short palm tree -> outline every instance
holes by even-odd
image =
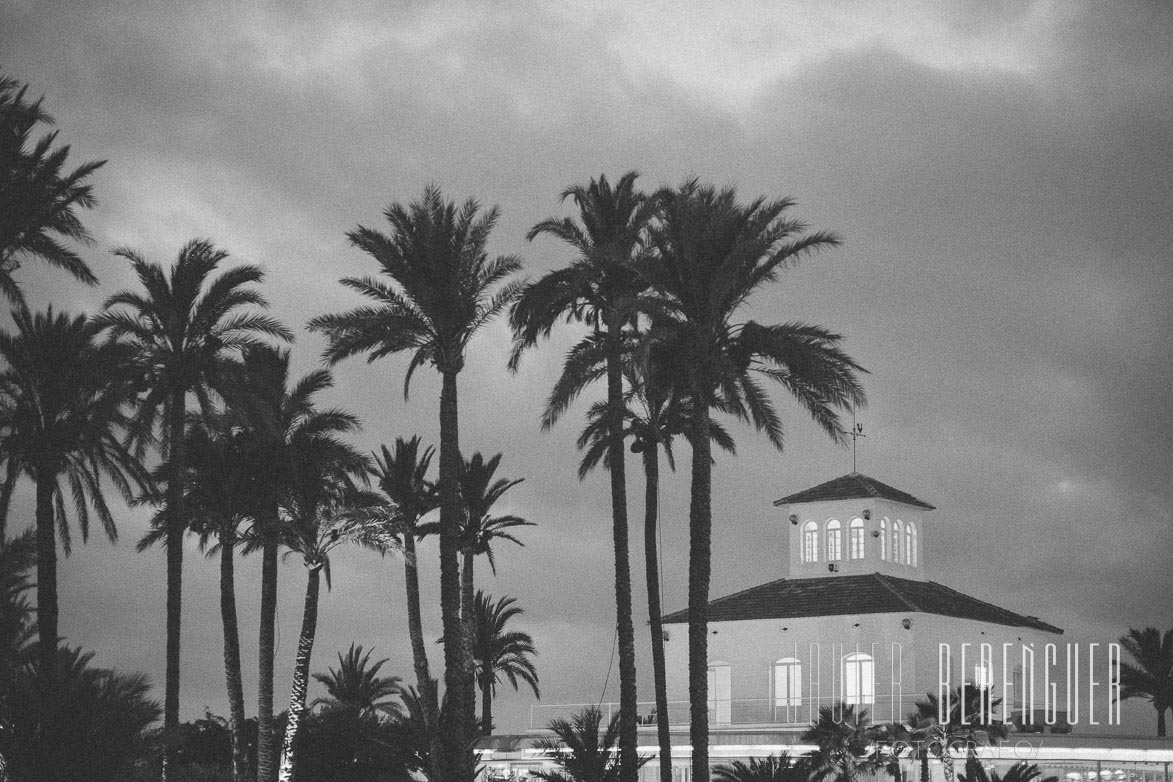
[[[145,675],[93,667],[93,653],[66,646],[57,647],[52,680],[45,675],[39,661],[23,669],[8,696],[14,717],[9,730],[0,733],[0,754],[7,756],[12,779],[117,781],[129,778],[142,744],[143,733],[160,715],[159,703],[150,697],[151,684]]]
[[[339,668],[329,668],[327,674],[315,673],[312,677],[324,686],[327,694],[314,700],[310,708],[320,705],[328,709],[346,709],[361,717],[385,715],[400,719],[407,718],[407,711],[400,699],[404,691],[401,678],[397,676],[380,676],[379,671],[389,660],[385,658],[370,663],[371,649],[364,653],[363,646],[352,643],[346,655],[338,654]]]
[[[654,358],[656,343],[645,338],[637,349],[626,357],[624,368],[629,387],[624,414],[624,436],[632,438],[631,451],[642,455],[645,479],[645,569],[653,666],[656,714],[663,715],[657,722],[661,782],[671,782],[671,746],[668,707],[658,552],[660,451],[664,452],[670,469],[675,470],[673,443],[676,436],[690,436],[692,432],[691,415],[692,407],[687,398],[672,387]],[[588,414],[588,425],[578,437],[578,447],[585,450],[579,469],[580,479],[601,462],[608,465],[610,440],[606,402],[593,404]],[[718,421],[709,421],[712,440],[729,453],[734,452],[734,441]]]
[[[406,207],[393,203],[384,212],[391,229],[389,234],[361,226],[347,234],[350,242],[377,261],[382,278],[345,278],[342,283],[370,300],[369,304],[344,313],[319,316],[310,322],[311,329],[325,333],[330,343],[324,354],[330,363],[367,352],[372,360],[403,351],[412,352],[403,387],[406,395],[413,373],[420,365],[431,364],[441,375],[439,468],[441,605],[445,646],[445,717],[440,721],[442,748],[436,774],[450,780],[471,779],[476,767],[468,747],[475,728],[474,667],[460,615],[459,538],[463,511],[459,488],[461,465],[457,379],[464,366],[466,349],[472,336],[516,297],[520,285],[506,280],[521,267],[518,259],[511,256],[489,257],[485,248],[498,216],[496,208],[483,212],[474,199],[459,206],[444,199],[438,188],[428,187],[422,198]]]
[[[261,551],[260,626],[258,644],[258,724],[257,757],[258,779],[269,781],[275,776],[278,750],[273,721],[273,693],[278,583],[278,555],[285,530],[279,509],[284,494],[297,479],[291,462],[296,450],[310,442],[331,443],[337,438],[358,431],[358,419],[347,411],[317,406],[319,396],[334,386],[331,372],[320,368],[295,379],[290,375],[291,352],[263,346],[250,346],[243,351],[244,370],[237,385],[227,391],[230,414],[238,431],[245,463],[241,469],[248,483],[248,515],[252,522],[245,552]]]
[[[875,766],[870,749],[872,742],[872,730],[867,710],[856,712],[853,705],[841,703],[837,706],[825,706],[820,708],[817,720],[802,734],[801,741],[815,744],[817,748],[810,758],[810,782],[821,782],[828,779],[852,782],[861,775],[873,770]]]
[[[556,736],[552,739],[542,739],[537,744],[537,748],[543,750],[561,770],[555,771],[539,770],[532,772],[533,776],[551,782],[620,782],[620,764],[616,758],[616,745],[619,735],[619,713],[614,715],[606,727],[602,727],[603,715],[599,708],[592,706],[572,716],[570,720],[558,719],[552,721],[548,727]],[[649,758],[637,758],[635,766],[637,771]]]
[[[278,775],[279,782],[291,782],[295,775],[297,739],[305,709],[311,659],[316,633],[321,578],[325,576],[328,589],[331,585],[329,552],[344,542],[390,550],[397,546],[396,531],[388,525],[372,522],[369,516],[357,512],[382,501],[375,495],[359,490],[353,481],[354,477],[364,479],[369,465],[357,451],[340,441],[325,442],[307,438],[304,442],[294,442],[293,471],[296,479],[286,491],[283,507],[289,521],[285,542],[291,553],[300,554],[307,571],[307,581],[301,630],[296,651],[285,734]]]
[[[605,377],[611,456],[609,463],[612,515],[620,689],[620,750],[623,782],[636,780],[637,714],[637,690],[631,584],[622,411],[623,403],[622,358],[641,310],[641,295],[646,287],[635,272],[635,262],[644,250],[648,224],[655,211],[655,204],[635,187],[637,172],[627,172],[613,186],[603,175],[587,184],[568,187],[561,197],[573,201],[578,210],[577,218],[547,219],[532,227],[528,239],[547,234],[571,246],[579,256],[567,267],[554,270],[527,286],[510,313],[515,345],[509,367],[516,369],[522,353],[550,335],[558,321],[583,323],[593,330],[572,349],[541,420],[544,429],[553,425],[587,382]]]
[[[0,76],[0,216],[0,292],[13,304],[24,307],[24,297],[12,274],[19,267],[21,255],[36,258],[65,271],[88,285],[97,285],[97,278],[79,255],[61,242],[63,238],[88,244],[90,237],[76,212],[96,206],[90,178],[106,161],[88,162],[69,172],[65,168],[70,149],[68,145],[55,147],[57,132],[51,132],[32,142],[32,134],[39,125],[53,123],[52,117],[41,108],[42,100],[26,100],[27,87],[9,77]]]
[[[995,771],[987,773],[986,769],[979,764],[972,773],[960,777],[961,782],[1037,782],[1058,782],[1058,776],[1051,776],[1040,779],[1041,773],[1039,766],[1022,761],[1010,767],[1003,775]]]
[[[382,445],[380,454],[375,454],[371,473],[381,490],[396,505],[403,544],[405,582],[409,633],[418,688],[420,713],[431,737],[435,740],[439,706],[435,680],[431,676],[424,638],[420,600],[419,571],[416,543],[425,533],[420,521],[439,506],[435,484],[426,478],[434,452],[432,445],[420,451],[421,439],[415,436],[408,440],[397,438],[393,450]]]
[[[992,696],[990,689],[968,684],[964,688],[960,686],[948,693],[948,708],[942,709],[937,693],[928,692],[924,699],[916,702],[917,715],[922,725],[927,721],[932,726],[927,730],[929,738],[928,748],[942,760],[944,777],[951,782],[955,777],[952,748],[959,745],[966,747],[966,774],[974,777],[980,768],[976,750],[978,746],[1006,738],[1010,734],[1006,724],[993,717],[1003,701]],[[942,712],[947,717],[944,721],[940,719]]]
[[[66,556],[71,550],[65,487],[72,496],[74,512],[83,540],[88,540],[91,505],[110,540],[117,539],[116,525],[105,499],[104,475],[126,500],[150,489],[150,478],[138,459],[119,440],[128,422],[122,408],[131,396],[125,349],[94,343],[94,325],[84,317],[51,312],[35,315],[24,309],[13,312],[16,332],[0,332],[0,416],[4,424],[0,432],[0,449],[6,464],[2,514],[6,515],[13,485],[22,474],[35,483],[35,522],[37,545],[37,600],[40,664],[46,678],[52,680],[58,640],[57,551],[58,535]],[[0,539],[4,534],[4,524],[0,521]]]
[[[1121,645],[1133,659],[1133,663],[1122,663],[1121,668],[1121,698],[1145,698],[1152,704],[1157,712],[1157,736],[1166,737],[1166,721],[1165,712],[1173,707],[1173,630],[1166,631],[1163,635],[1155,628],[1149,627],[1142,630],[1130,629],[1128,633],[1119,639]]]
[[[477,666],[477,681],[481,691],[482,701],[481,731],[485,736],[493,733],[492,701],[496,694],[497,685],[504,676],[516,692],[519,688],[519,681],[528,684],[536,697],[540,698],[537,672],[532,659],[537,653],[531,636],[526,632],[505,629],[508,622],[523,613],[515,598],[506,596],[494,601],[492,596],[478,590],[475,597],[472,616],[473,653]]]
[[[823,232],[805,233],[805,225],[786,216],[792,200],[739,202],[732,187],[720,191],[691,179],[679,188],[659,193],[661,213],[654,235],[654,250],[640,270],[659,297],[651,329],[674,364],[669,373],[694,406],[689,521],[689,663],[690,731],[693,775],[700,780],[708,774],[707,626],[712,534],[710,409],[730,413],[764,431],[773,445],[782,448],[782,421],[761,380],[780,384],[835,441],[843,441],[843,431],[837,411],[865,403],[857,375],[863,369],[841,350],[842,337],[818,326],[796,323],[770,326],[736,320],[741,306],[765,283],[775,281],[779,272],[801,255],[838,244],[836,236]]]
[[[271,339],[292,340],[292,333],[276,320],[262,313],[268,304],[254,286],[263,280],[263,273],[257,265],[241,265],[221,271],[220,267],[229,255],[205,240],[194,240],[186,244],[169,270],[149,261],[131,249],[118,249],[115,253],[129,261],[142,290],[124,289],[109,297],[95,321],[110,340],[126,345],[138,370],[141,395],[133,429],[140,453],[157,441],[170,468],[164,498],[169,520],[165,542],[167,562],[167,639],[164,714],[164,731],[170,735],[179,724],[180,641],[182,582],[182,542],[186,521],[184,482],[187,466],[184,445],[184,432],[188,395],[193,395],[205,410],[211,409],[211,399],[234,375],[233,362],[246,347],[264,344]],[[164,779],[171,752],[164,752]]]
[[[786,753],[762,758],[751,758],[748,763],[740,761],[719,765],[713,769],[712,779],[716,782],[809,782],[809,774],[808,765],[805,759],[792,759]]]
[[[493,540],[506,540],[521,546],[525,545],[508,530],[534,525],[520,516],[509,514],[497,516],[492,514],[493,507],[508,490],[521,483],[524,479],[494,478],[503,454],[499,453],[487,460],[478,452],[464,461],[461,476],[461,495],[466,510],[461,529],[460,547],[462,556],[462,617],[473,617],[474,605],[474,557],[485,555],[492,571],[496,575],[495,557],[493,547]]]

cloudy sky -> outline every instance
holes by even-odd
[[[534,222],[570,213],[557,197],[567,185],[635,169],[648,190],[694,175],[751,196],[794,196],[798,217],[843,236],[845,246],[803,262],[750,302],[744,317],[770,323],[802,318],[843,332],[850,353],[869,370],[858,469],[937,505],[924,532],[938,581],[1064,627],[1073,638],[1107,642],[1132,627],[1173,627],[1173,528],[1172,309],[1173,6],[1162,2],[732,2],[719,4],[588,2],[133,3],[8,1],[0,5],[0,68],[44,95],[76,162],[108,159],[94,180],[100,205],[84,217],[97,242],[84,253],[102,281],[97,290],[28,264],[21,278],[36,305],[90,311],[131,280],[112,248],[125,245],[168,264],[186,240],[202,236],[268,272],[265,290],[277,314],[299,332],[293,351],[299,372],[317,366],[324,341],[303,329],[308,318],[359,303],[336,280],[375,269],[343,236],[359,223],[380,228],[385,205],[414,199],[432,182],[455,200],[472,196],[503,211],[490,250],[521,255],[530,276],[566,263],[571,255],[552,240],[524,241]],[[495,579],[482,567],[485,590],[517,596],[538,649],[544,703],[618,699],[611,662],[613,610],[607,489],[602,476],[576,481],[578,408],[550,435],[536,421],[569,336],[529,354],[516,376],[505,371],[508,332],[497,323],[476,338],[462,381],[462,443],[467,451],[504,452],[502,474],[526,478],[501,508],[535,521],[522,548],[500,547]],[[737,458],[721,457],[714,474],[714,597],[779,577],[788,552],[774,499],[851,471],[851,450],[835,446],[782,399],[788,430],[783,454],[742,428]],[[164,556],[132,552],[146,520],[127,512],[116,545],[96,537],[61,564],[61,633],[108,665],[147,671],[162,688]],[[333,591],[324,595],[314,668],[320,671],[354,640],[391,659],[389,670],[411,677],[400,562],[357,552],[336,556]],[[338,387],[328,400],[362,416],[366,449],[414,434],[437,440],[438,381],[421,372],[406,403],[400,393],[404,362],[351,360],[337,368]],[[214,563],[191,554],[185,571],[183,716],[226,712]],[[669,611],[685,606],[687,482],[679,477],[663,486],[665,598]],[[278,699],[285,697],[300,618],[304,571],[293,558],[282,567]],[[258,562],[245,560],[239,569],[247,700],[254,709]],[[533,695],[503,696],[497,722],[506,729],[528,727]],[[642,700],[651,698],[644,612],[638,616]],[[436,567],[424,573],[435,602]],[[429,632],[440,635],[434,601]]]

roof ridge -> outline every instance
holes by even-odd
[[[890,583],[887,577],[879,572],[875,572],[874,575],[877,581],[908,606],[911,611],[918,612],[922,612],[922,609],[912,600],[900,591],[894,584]]]

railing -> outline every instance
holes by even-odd
[[[843,701],[837,698],[805,698],[801,699],[734,699],[709,702],[708,716],[710,728],[717,729],[734,726],[757,726],[800,727],[816,722],[821,707],[831,707],[833,719],[840,720]],[[531,706],[530,730],[543,730],[555,719],[570,720],[574,715],[590,707],[597,707],[602,711],[604,722],[619,712],[619,703],[605,703],[541,704]],[[889,722],[902,720],[907,713],[915,708],[916,696],[875,696],[868,702],[853,704],[856,713],[866,710],[872,722]],[[687,726],[690,721],[688,701],[669,701],[667,716],[669,726]],[[659,722],[654,702],[641,701],[637,705],[637,719],[640,725],[655,725]]]

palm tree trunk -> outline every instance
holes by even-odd
[[[635,782],[638,776],[637,733],[636,711],[638,707],[629,551],[629,536],[627,512],[622,410],[624,405],[622,384],[620,326],[617,322],[608,325],[607,383],[609,420],[608,424],[609,454],[615,573],[616,612],[620,691],[619,744],[620,768],[620,782]]]
[[[286,729],[278,778],[279,782],[292,782],[296,758],[295,753],[297,737],[305,707],[311,656],[316,632],[321,562],[309,566],[302,626],[296,654]]]
[[[694,390],[695,419],[693,428],[690,503],[689,591],[688,598],[689,645],[690,739],[692,747],[692,778],[699,781],[709,779],[708,736],[707,650],[708,598],[711,568],[711,450],[708,400],[705,395]]]
[[[248,775],[248,759],[244,728],[245,721],[239,637],[234,582],[234,536],[230,533],[221,536],[220,583],[226,681],[229,701],[229,713],[233,763],[233,782],[246,782]]]
[[[38,467],[37,472],[35,518],[36,522],[37,570],[37,622],[39,634],[39,646],[41,681],[46,682],[55,682],[56,653],[58,641],[58,623],[57,566],[53,500],[55,483],[51,471]]]
[[[164,748],[161,780],[166,780],[172,754],[173,737],[179,725],[180,651],[181,627],[183,543],[184,531],[186,526],[184,480],[186,448],[184,439],[185,391],[173,393],[167,408],[168,424],[168,444],[170,468],[165,495],[167,511],[166,534],[166,652],[164,718]]]
[[[408,626],[419,695],[429,742],[429,778],[438,778],[438,764],[441,754],[438,732],[438,697],[436,683],[431,676],[423,634],[415,530],[408,530],[404,536],[405,562],[405,585],[407,600]]]
[[[918,750],[921,753],[920,758],[921,771],[920,778],[920,782],[931,782],[931,774],[929,766],[929,756],[927,750],[922,748]]]
[[[257,782],[272,782],[276,769],[274,761],[273,698],[275,646],[275,631],[278,572],[277,509],[271,507],[266,513],[267,518],[261,524],[263,538],[262,549],[262,572],[260,606],[260,622],[258,648],[258,707]]]
[[[489,664],[482,665],[481,691],[482,701],[482,724],[481,733],[486,736],[491,735],[493,727],[492,714],[492,701],[493,673]]]
[[[1158,709],[1157,722],[1157,737],[1166,737],[1166,725],[1165,708]]]
[[[440,456],[439,479],[440,507],[441,610],[443,625],[445,668],[445,695],[440,722],[442,749],[442,781],[449,782],[471,781],[474,770],[471,742],[475,705],[470,700],[473,671],[467,627],[460,617],[461,591],[458,556],[459,550],[460,523],[463,511],[459,490],[460,466],[457,371],[442,371],[442,387],[440,405]]]
[[[462,555],[461,584],[461,611],[462,621],[468,624],[472,622],[473,614],[474,590],[474,554],[470,551],[464,551]]]
[[[672,782],[671,746],[669,729],[662,613],[660,600],[657,537],[658,517],[659,441],[645,444],[644,458],[645,476],[645,563],[653,663],[660,773],[661,782]]]

